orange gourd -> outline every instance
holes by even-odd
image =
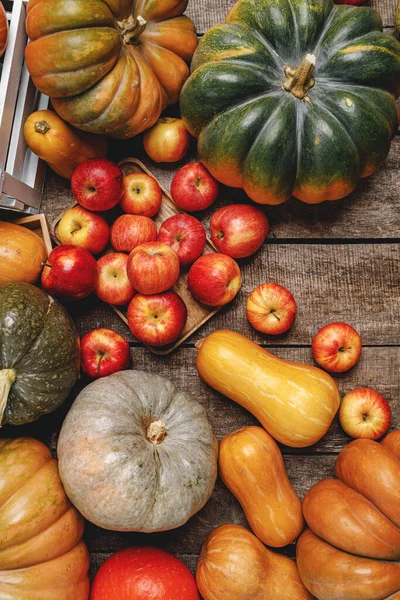
[[[282,547],[293,542],[300,535],[304,524],[300,500],[293,488],[287,476],[281,452],[272,437],[263,428],[251,426],[241,429],[226,436],[220,443],[219,458],[219,471],[224,483],[240,502],[251,528],[258,538],[265,544],[275,547]]]
[[[296,562],[287,557],[269,550],[250,532],[241,526],[228,524],[218,527],[209,535],[202,548],[196,571],[196,580],[201,596],[206,600],[312,600],[312,597],[305,588],[300,579]]]
[[[306,522],[310,528],[300,536],[297,545],[297,560],[301,578],[308,590],[320,600],[394,600],[400,597],[400,464],[395,454],[390,450],[387,442],[383,445],[371,440],[359,439],[348,444],[339,454],[335,467],[336,479],[326,479],[313,486],[303,500],[303,511]]]
[[[6,49],[8,40],[8,22],[6,13],[3,5],[0,1],[0,56],[3,55]]]
[[[388,449],[394,454],[395,454],[398,459],[400,459],[400,430],[396,430],[398,431],[393,431],[386,436],[382,441],[382,445]]]
[[[41,442],[28,438],[19,438],[14,440],[0,439],[0,598],[10,600],[87,600],[89,595],[89,582],[88,578],[89,556],[85,544],[81,541],[84,525],[82,518],[67,498],[58,474],[57,461],[53,458],[49,449]]]
[[[106,157],[108,144],[105,137],[86,133],[75,129],[64,121],[55,113],[49,110],[41,110],[31,114],[26,121],[24,127],[24,132],[26,143],[33,152],[42,159],[60,176],[69,179],[77,166],[88,159]]]
[[[0,222],[0,283],[14,281],[33,283],[39,278],[43,265],[47,257],[47,251],[44,243],[38,235],[22,226],[6,222]]]
[[[216,331],[200,342],[197,360],[197,369],[207,384],[247,409],[256,417],[272,437],[282,443],[292,447],[307,447],[317,442],[327,432],[339,406],[340,399],[337,387],[331,376],[316,367],[284,360],[276,357],[245,337],[232,331]]]

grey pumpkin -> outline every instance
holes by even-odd
[[[16,282],[0,283],[0,424],[20,425],[36,420],[41,416],[57,409],[67,397],[79,374],[79,338],[73,322],[64,308],[55,300],[39,289],[27,283]]]
[[[86,519],[99,526],[110,530],[151,532],[164,531],[179,527],[204,506],[211,495],[216,481],[218,445],[204,408],[188,394],[179,391],[171,381],[160,376],[138,371],[122,371],[91,383],[77,397],[62,426],[58,444],[59,473],[69,498]]]

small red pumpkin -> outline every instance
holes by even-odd
[[[100,568],[93,582],[90,599],[95,600],[199,600],[199,596],[194,578],[187,567],[179,559],[166,552],[155,548],[141,547],[139,548],[129,548],[116,553],[106,560]]]

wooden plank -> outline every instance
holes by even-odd
[[[179,389],[188,390],[205,407],[214,430],[219,439],[236,429],[248,425],[258,425],[257,420],[240,406],[213,390],[200,379],[195,365],[197,353],[196,348],[184,348],[169,357],[154,356],[144,347],[131,349],[132,359],[131,368],[157,373],[174,381]],[[372,387],[381,393],[388,401],[392,409],[392,429],[400,429],[400,402],[398,396],[400,385],[400,347],[364,348],[359,364],[346,373],[334,376],[342,397],[349,391],[358,387]],[[83,377],[78,384],[74,393],[69,400],[55,413],[42,418],[34,423],[19,427],[5,427],[1,432],[5,437],[30,436],[40,439],[51,447],[55,453],[58,434],[64,419],[75,396],[90,381]],[[281,448],[285,454],[305,454],[310,455],[339,452],[350,439],[341,428],[337,416],[329,432],[322,440],[313,446],[305,449]],[[274,348],[270,350],[277,356],[285,359],[314,365],[310,348]]]
[[[194,22],[197,28],[198,34],[203,34],[212,26],[225,20],[227,14],[231,7],[235,4],[235,0],[189,0],[189,4],[186,13]],[[371,0],[368,4],[381,14],[384,26],[393,26],[394,20],[394,15],[396,4],[395,0]]]

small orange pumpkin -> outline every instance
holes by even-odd
[[[6,49],[8,40],[8,22],[6,13],[3,5],[0,1],[0,56],[3,55]]]
[[[42,264],[47,260],[47,251],[43,242],[39,236],[33,232],[19,225],[6,222],[0,222],[0,283],[14,281],[33,283],[38,279],[42,270]]]

